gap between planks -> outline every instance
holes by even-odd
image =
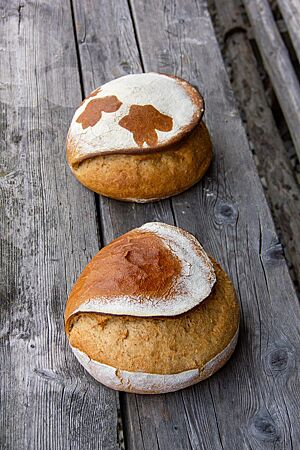
[[[283,385],[274,395],[268,391],[279,383],[278,378],[271,381],[261,376],[268,352],[278,352],[281,344],[278,336],[287,335],[287,342],[293,346],[295,323],[292,317],[287,331],[283,317],[288,312],[282,308],[279,290],[284,285],[284,302],[297,313],[295,299],[284,261],[273,252],[276,238],[272,222],[251,157],[247,153],[248,145],[237,114],[213,34],[212,28],[203,2],[186,1],[184,6],[173,1],[165,2],[164,9],[157,11],[152,0],[146,3],[135,0],[131,4],[145,69],[161,69],[160,62],[164,64],[163,69],[192,77],[191,81],[201,85],[208,96],[210,108],[206,117],[212,132],[218,157],[204,181],[194,188],[173,200],[147,205],[127,205],[100,197],[104,243],[131,228],[149,220],[160,220],[173,223],[172,205],[179,224],[202,238],[203,243],[223,264],[230,273],[241,295],[243,312],[242,337],[234,359],[209,382],[211,396],[206,382],[184,392],[151,398],[124,394],[126,411],[125,422],[129,448],[156,448],[160,445],[173,450],[183,443],[186,447],[214,449],[222,448],[217,429],[219,428],[225,448],[240,448],[248,443],[262,445],[268,437],[262,429],[263,423],[272,427],[277,413],[282,419],[271,438],[271,445],[286,443],[295,438],[287,428],[288,414],[294,421],[293,406],[289,401],[287,413],[283,408],[284,396],[289,396]],[[80,44],[84,82],[88,92],[110,78],[141,70],[128,8],[123,1],[101,8],[101,2],[91,2],[93,16],[79,0],[74,0],[76,20],[82,25],[87,19],[90,44]],[[211,53],[219,66],[219,71],[207,76],[204,84],[199,67],[191,67],[186,63],[175,64],[184,57],[192,61],[205,61],[205,49]],[[204,29],[200,31],[207,41],[206,47],[194,47],[190,25],[195,18]],[[243,150],[245,172],[237,179],[232,172],[239,170],[241,145]],[[236,400],[226,415],[222,414],[227,395]],[[272,401],[273,415],[266,416],[262,407]],[[226,121],[226,127],[217,107],[220,99]],[[102,11],[101,34],[95,19]],[[184,22],[188,30],[188,36],[181,35]],[[143,22],[147,8],[149,12],[147,27]],[[156,40],[157,48],[154,53],[149,45]],[[227,387],[220,396],[219,384]],[[174,38],[168,38],[164,34],[166,28]],[[215,400],[215,422],[211,394]],[[276,320],[279,307],[282,321]],[[217,85],[220,90],[219,96],[213,91]],[[169,45],[169,51],[164,52],[163,44]],[[242,389],[248,385],[251,395]],[[237,397],[236,388],[240,389],[241,398]],[[247,370],[249,363],[253,369],[250,374]],[[249,264],[240,256],[246,254]],[[115,20],[119,25],[114,35]],[[115,41],[121,39],[123,44],[118,46]],[[285,376],[291,376],[290,371],[286,369]],[[238,432],[242,427],[244,435],[240,436]],[[272,310],[267,309],[268,301],[272,306]],[[83,32],[78,27],[76,36]],[[95,43],[100,54],[95,53]],[[190,407],[184,408],[185,401]],[[257,239],[261,243],[257,249]],[[256,303],[251,300],[255,295]]]

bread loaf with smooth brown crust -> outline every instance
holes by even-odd
[[[71,170],[80,182],[97,193],[120,200],[143,202],[165,198],[183,191],[200,180],[208,168],[212,159],[212,147],[208,131],[202,120],[204,109],[204,102],[198,91],[185,81],[176,77],[152,73],[126,76],[108,83],[90,94],[76,112],[71,124],[67,140],[67,157]]]
[[[220,353],[232,340],[237,330],[239,321],[239,311],[234,289],[228,277],[218,264],[214,263],[217,279],[216,283],[208,298],[191,310],[181,315],[169,317],[143,317],[121,316],[97,313],[79,313],[72,318],[69,325],[69,339],[72,346],[87,354],[90,359],[127,371],[137,371],[161,374],[172,374],[194,369],[201,369],[215,356]]]
[[[211,375],[227,361],[235,348],[239,325],[239,308],[233,286],[227,275],[216,262],[208,258],[198,241],[191,235],[183,230],[166,224],[150,223],[121,236],[99,252],[88,265],[73,288],[66,307],[66,330],[72,349],[79,360],[96,379],[113,388],[133,392],[153,393],[176,390],[197,382]]]

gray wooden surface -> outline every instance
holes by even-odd
[[[63,313],[67,295],[72,285],[87,262],[99,249],[99,238],[94,195],[75,182],[65,161],[65,140],[70,120],[81,98],[81,94],[71,13],[68,2],[24,2],[22,7],[18,1],[0,1],[1,15],[0,52],[0,130],[1,162],[0,171],[1,293],[1,335],[0,369],[1,397],[0,448],[13,450],[26,449],[117,449],[117,415],[118,397],[114,392],[103,387],[87,376],[71,355],[64,333]]]
[[[280,10],[283,16],[293,44],[296,54],[300,63],[300,30],[300,0],[277,0]]]
[[[249,40],[237,0],[227,0],[225,9],[223,0],[215,0],[218,15],[224,34],[224,50],[231,69],[231,82],[241,110],[246,122],[247,131],[255,153],[256,163],[260,176],[264,183],[269,204],[276,224],[281,234],[281,240],[284,245],[284,251],[292,265],[297,279],[300,286],[300,189],[293,172],[290,160],[278,130],[270,107],[267,100],[263,83],[259,74],[256,61]]]
[[[6,236],[0,244],[4,274],[1,278],[1,299],[4,305],[3,349],[1,357],[1,404],[4,413],[1,419],[1,431],[5,449],[118,448],[117,415],[120,404],[126,449],[213,449],[295,449],[300,440],[298,419],[299,389],[299,307],[239,117],[204,1],[135,1],[74,0],[71,10],[68,3],[49,0],[38,5],[34,3],[3,3],[1,21],[5,27],[0,39],[1,47],[0,92],[2,120],[1,137],[4,159],[1,169],[1,235]],[[196,235],[207,249],[231,275],[240,298],[242,311],[241,336],[234,357],[219,373],[207,381],[178,393],[156,396],[118,395],[96,383],[80,367],[67,347],[64,335],[62,315],[67,294],[81,269],[102,243],[106,243],[116,236],[149,220],[160,220],[182,226]],[[72,113],[79,102],[82,88],[85,94],[101,83],[120,75],[144,70],[156,70],[184,76],[201,89],[206,101],[205,119],[212,135],[215,159],[205,179],[191,190],[170,200],[146,205],[128,204],[102,198],[96,198],[71,176],[65,162],[64,140]],[[13,29],[20,33],[12,38]]]
[[[299,107],[300,103],[300,88],[299,81],[294,71],[288,52],[277,28],[272,13],[270,6],[267,0],[243,0],[252,28],[254,35],[262,57],[264,64],[272,83],[287,123],[299,160],[300,160],[300,111]]]

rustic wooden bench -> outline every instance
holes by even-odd
[[[300,398],[299,379],[299,306],[235,102],[221,56],[205,1],[106,0],[38,1],[1,0],[0,69],[1,164],[0,168],[1,284],[1,449],[119,449],[162,449],[166,450],[205,449],[296,449],[300,442],[299,411]],[[85,265],[100,247],[126,231],[145,222],[156,220],[176,224],[192,232],[229,273],[234,282],[241,305],[242,316],[239,342],[234,356],[224,368],[210,379],[193,387],[173,394],[153,396],[119,394],[100,385],[88,375],[76,361],[68,347],[63,328],[64,305],[72,285]],[[172,73],[186,78],[201,90],[206,102],[205,120],[211,132],[214,149],[214,161],[203,181],[185,193],[169,200],[145,205],[127,204],[96,196],[77,183],[66,164],[64,147],[68,126],[75,109],[83,97],[101,83],[125,74],[151,70]]]
[[[286,33],[289,28],[294,29],[298,18],[300,30],[300,14],[294,14],[296,7],[293,8],[292,23],[286,13],[286,22],[274,20],[271,7],[265,4],[265,0],[252,0],[251,10],[257,11],[256,6],[262,3],[264,14],[260,16],[260,21],[252,20],[254,27],[250,26],[240,0],[227,0],[225,8],[223,0],[210,0],[209,5],[226,64],[229,70],[231,81],[251,144],[256,164],[275,223],[280,236],[293,278],[300,286],[300,188],[295,167],[297,163],[296,140],[292,148],[287,146],[287,139],[283,140],[283,133],[279,129],[274,116],[281,112],[271,104],[276,104],[272,79],[277,83],[278,101],[286,104],[286,91],[289,90],[289,97],[299,97],[300,87],[294,69],[299,63],[296,53],[291,59],[289,50],[297,49],[297,41],[288,42],[288,49],[285,45],[281,36],[286,40],[292,33]],[[285,108],[285,119],[287,124],[294,123],[294,129],[298,121],[300,129],[300,109],[296,107],[293,114],[290,109]],[[281,52],[267,52],[271,47],[265,38],[269,39],[275,35]],[[268,18],[267,34],[258,32],[255,40],[253,31],[264,27],[263,18]],[[297,80],[290,86],[284,79],[284,75],[278,66],[291,74],[292,79]],[[277,5],[273,3],[278,10],[278,5],[293,7],[293,2],[289,0],[280,0]],[[264,51],[271,61],[262,65],[259,60]],[[255,46],[262,49],[258,56],[255,51]],[[276,78],[273,74],[281,72],[281,77]],[[212,11],[212,6],[216,7],[217,14]],[[293,153],[293,159],[289,154],[289,148]]]

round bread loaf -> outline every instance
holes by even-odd
[[[109,82],[95,90],[84,100],[75,113],[67,136],[67,159],[73,173],[83,185],[100,194],[117,199],[128,201],[145,202],[161,199],[182,192],[200,180],[208,168],[212,158],[212,148],[208,130],[201,119],[204,111],[204,102],[198,91],[186,81],[173,76],[155,73],[145,73],[125,76]]]
[[[102,249],[88,264],[76,282],[67,302],[65,316],[65,326],[72,350],[79,361],[94,378],[110,388],[135,393],[161,393],[175,391],[196,383],[210,376],[226,363],[236,346],[239,324],[239,309],[233,285],[226,274],[217,263],[207,256],[200,244],[192,235],[181,229],[165,224],[156,222],[146,224],[125,234]]]

